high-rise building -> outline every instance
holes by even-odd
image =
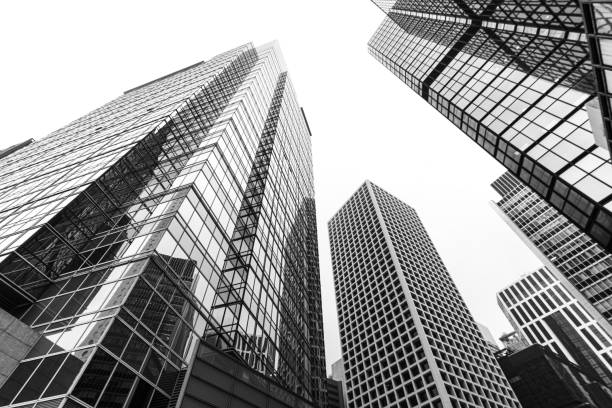
[[[373,0],[387,15],[369,42],[369,51],[373,56],[516,176],[604,247],[612,250],[612,166],[610,162],[611,136],[608,78],[612,78],[612,38],[610,5],[597,1],[554,0],[546,1],[521,1],[431,0],[413,1]],[[591,60],[590,49],[599,56]]]
[[[513,176],[508,171],[493,182],[492,187],[501,195],[501,199],[494,205],[494,209],[532,251],[537,256],[544,262],[551,262],[574,287],[580,291],[589,302],[606,318],[612,323],[612,258],[612,254],[592,239],[552,206]]]
[[[325,403],[325,372],[310,133],[276,42],[255,48],[250,43],[127,91],[123,95],[44,138],[13,148],[0,158],[0,306],[13,317],[0,313],[3,328],[0,351],[18,345],[21,356],[10,373],[0,370],[0,407],[27,403],[31,407],[147,407],[236,406],[323,407]]]
[[[346,406],[348,398],[347,396],[346,379],[346,374],[344,366],[344,362],[342,358],[333,363],[331,367],[332,371],[331,374],[331,378],[336,381],[341,382],[342,392],[343,396],[344,406]]]
[[[327,407],[330,408],[346,408],[346,405],[343,392],[343,383],[330,377],[326,380],[328,404]]]
[[[551,264],[526,275],[498,293],[498,303],[516,331],[531,343],[546,346],[551,350],[577,364],[594,378],[612,388],[612,327],[597,311]]]
[[[607,408],[612,406],[612,391],[598,380],[591,377],[588,371],[543,346],[537,345],[532,345],[512,353],[499,354],[498,360],[502,369],[509,380],[523,408]]]
[[[329,408],[337,407],[340,408],[347,408],[347,401],[346,378],[344,367],[343,359],[341,358],[332,364],[332,370],[331,374],[328,378],[328,394]],[[333,391],[330,393],[330,388]]]
[[[514,407],[519,406],[513,393],[415,211],[409,206],[367,180],[329,221],[330,242],[344,366],[346,370],[348,401],[349,407]]]

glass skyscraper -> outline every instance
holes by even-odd
[[[510,174],[506,172],[492,183],[492,187],[502,196],[494,207],[502,218],[537,256],[545,262],[551,262],[576,289],[612,324],[612,254],[588,236],[552,206]]]
[[[480,408],[520,407],[512,391],[414,209],[367,180],[329,221],[332,261],[349,408],[375,407]]]
[[[18,349],[21,356],[0,370],[0,406],[57,407],[188,407],[214,403],[223,406],[275,406],[322,407],[325,403],[325,370],[310,133],[276,43],[255,48],[250,43],[127,91],[123,95],[40,140],[5,151],[0,159],[0,308],[9,313],[0,313],[0,358]]]
[[[373,0],[388,15],[369,42],[369,51],[379,61],[527,185],[604,247],[612,249],[612,165],[610,161],[610,115],[608,81],[612,64],[611,8],[606,2],[565,0],[507,1],[446,0]]]

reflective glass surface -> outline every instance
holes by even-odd
[[[325,377],[310,134],[277,45],[272,43],[256,48],[248,44],[130,90],[113,101],[40,140],[0,159],[0,305],[42,336],[6,382],[0,385],[0,406],[45,400],[47,408],[68,400],[71,407],[156,407],[175,406],[200,343],[205,340],[271,378],[278,386],[318,407],[325,404],[323,381]]]
[[[374,1],[388,15],[369,42],[369,51],[379,61],[530,187],[603,246],[612,249],[612,167],[609,149],[610,133],[608,112],[602,101],[609,103],[609,95],[602,91],[603,76],[594,75],[593,44],[584,30],[590,21],[577,2],[569,0],[543,1],[480,1],[472,0],[416,1],[394,1]],[[597,25],[603,34],[610,23],[609,4],[594,4]],[[603,66],[610,55],[606,33],[597,38]]]

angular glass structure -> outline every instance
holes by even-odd
[[[349,407],[442,407],[446,408],[465,407],[520,407],[509,384],[492,354],[414,209],[367,180],[329,221],[332,262]]]
[[[604,247],[612,249],[612,166],[610,158],[611,143],[608,84],[604,83],[611,47],[609,5],[570,0],[500,1],[452,0],[391,1],[373,1],[388,15],[369,42],[369,51],[379,61],[527,185]],[[580,3],[584,3],[586,10],[594,6],[596,20],[585,18]],[[602,59],[594,64],[590,52],[595,46]],[[593,21],[597,21],[595,34],[584,33]]]
[[[612,323],[612,254],[587,235],[549,204],[508,172],[493,182],[492,186],[502,197],[494,207],[502,218],[540,259],[553,264],[563,275],[608,321]]]
[[[277,406],[319,407],[325,404],[325,370],[310,133],[276,43],[257,47],[247,44],[128,91],[123,95],[44,138],[17,149],[0,158],[0,306],[30,330],[21,342],[18,331],[8,333],[25,347],[31,339],[38,339],[7,377],[0,377],[0,406],[57,407],[167,407],[218,404],[225,406],[257,406],[257,397]],[[197,394],[199,380],[226,392]]]

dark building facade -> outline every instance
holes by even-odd
[[[373,0],[388,15],[369,42],[369,51],[379,61],[522,181],[605,248],[612,249],[612,165],[610,159],[609,93],[607,87],[608,66],[612,66],[609,4],[599,2],[566,0],[507,1],[443,0],[405,1]],[[601,57],[594,63],[589,50],[596,50]]]
[[[346,408],[348,397],[347,399],[346,377],[343,359],[341,358],[333,363],[331,367],[332,371],[330,377],[328,377],[332,379],[339,383],[340,391],[342,395],[339,398],[339,402],[340,406]]]
[[[433,407],[438,408],[475,407],[507,408],[520,406],[414,209],[367,180],[329,221],[332,262],[349,407]]]
[[[604,408],[612,406],[612,392],[600,382],[590,377],[588,372],[575,364],[544,347],[539,345],[532,345],[524,349],[509,354],[499,353],[498,360],[501,367],[513,388],[523,408]]]
[[[328,408],[346,408],[347,406],[344,398],[342,382],[333,379],[331,377],[326,380],[328,403]]]
[[[325,372],[310,133],[276,42],[259,47],[244,45],[133,89],[48,136],[15,149],[0,158],[0,306],[30,331],[18,339],[24,348],[39,336],[11,373],[0,376],[0,406],[59,407],[173,407],[194,402],[244,407],[244,399],[282,401],[288,406],[321,407],[326,405]],[[212,386],[223,376],[229,394],[197,393],[199,381]],[[230,394],[241,386],[240,396]]]

